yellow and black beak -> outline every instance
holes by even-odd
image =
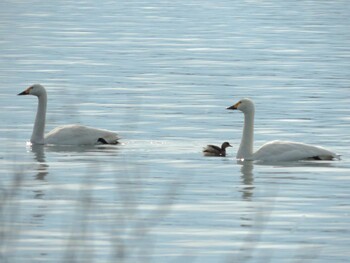
[[[30,94],[30,90],[31,88],[32,87],[28,88],[22,92],[16,95],[29,95]]]
[[[227,108],[227,109],[232,110],[237,110],[239,105],[242,103],[240,102],[239,102],[235,104]]]

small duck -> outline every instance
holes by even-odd
[[[228,147],[232,147],[229,142],[224,142],[223,144],[222,142],[221,148],[215,145],[207,145],[207,146],[203,148],[203,152],[204,156],[218,156],[225,157],[226,155],[226,148]]]

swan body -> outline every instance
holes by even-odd
[[[92,127],[84,126],[76,124],[67,125],[59,126],[54,129],[45,135],[44,142],[45,140],[45,144],[61,144],[72,145],[80,145],[103,144],[118,144],[116,134],[107,130],[94,128]]]
[[[233,147],[227,142],[223,142],[225,143],[222,143],[221,147],[219,147],[215,145],[207,145],[207,146],[203,148],[203,152],[204,156],[220,156],[225,157],[226,155],[226,148],[229,147]]]
[[[252,160],[271,162],[297,161],[304,160],[330,160],[339,159],[339,155],[331,151],[320,146],[311,145],[298,142],[282,141],[272,141],[267,143],[262,146],[255,152],[253,150],[254,126],[254,119],[255,109],[253,101],[247,98],[240,101],[227,109],[234,110],[241,110],[244,114],[244,125],[242,138],[240,146],[236,156],[237,159],[244,160]]]
[[[33,95],[38,97],[38,107],[32,135],[30,141],[33,144],[43,144],[66,145],[84,145],[107,144],[117,144],[119,139],[116,133],[108,130],[94,128],[75,124],[69,125],[65,125],[57,127],[45,135],[44,133],[46,117],[47,95],[45,88],[39,84],[34,84],[17,95]]]
[[[314,160],[329,160],[338,159],[338,156],[334,153],[320,146],[315,146],[307,144],[297,142],[283,141],[272,141],[265,144],[258,149],[253,155],[254,160],[279,162],[284,161]]]

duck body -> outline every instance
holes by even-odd
[[[224,142],[221,146],[221,147],[214,145],[207,145],[207,146],[203,148],[203,152],[204,156],[218,156],[225,157],[226,155],[226,148],[228,147],[232,147],[228,142]]]
[[[38,97],[38,107],[32,134],[30,141],[33,144],[42,144],[65,145],[84,145],[107,144],[117,144],[119,139],[117,134],[112,131],[85,126],[75,124],[59,126],[54,129],[45,135],[46,110],[47,106],[47,94],[45,88],[39,84],[34,84],[17,95],[33,95]]]
[[[340,159],[336,153],[322,147],[298,142],[284,141],[279,141],[277,140],[269,142],[260,147],[255,153],[253,150],[254,128],[254,121],[255,107],[253,101],[249,99],[243,99],[227,109],[232,110],[239,110],[244,113],[244,124],[242,137],[239,149],[236,156],[237,159],[242,160],[273,162],[299,161],[304,160],[331,160]]]

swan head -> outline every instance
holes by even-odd
[[[244,98],[235,104],[227,108],[227,109],[232,110],[239,110],[244,113],[250,113],[254,112],[255,109],[254,104],[252,100],[248,98]]]
[[[22,92],[17,95],[33,95],[39,97],[47,93],[46,92],[45,88],[41,85],[39,84],[33,84],[35,85],[32,85]]]

